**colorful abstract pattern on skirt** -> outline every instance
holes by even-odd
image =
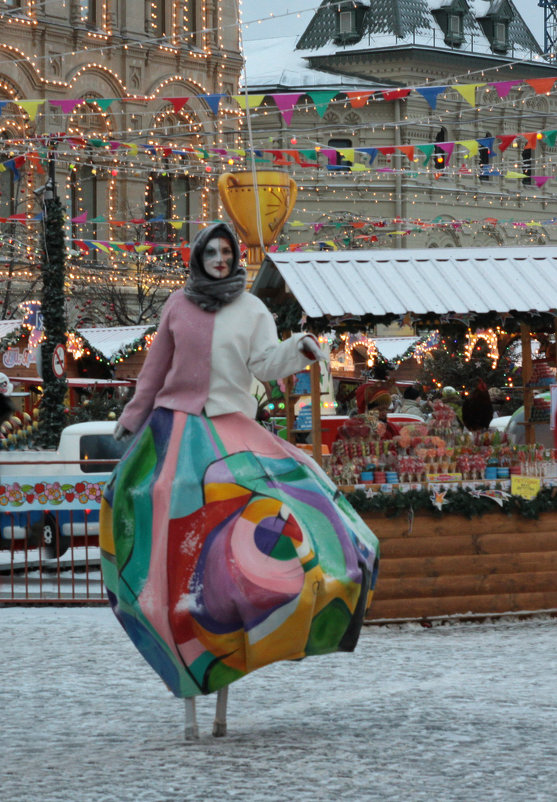
[[[116,469],[105,491],[101,509],[101,549],[104,581],[113,610],[132,641],[177,697],[213,692],[254,670],[275,661],[354,649],[375,581],[378,559],[378,541],[320,468],[301,451],[239,413],[209,419],[158,408]]]

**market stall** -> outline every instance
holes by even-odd
[[[459,325],[473,332],[498,325],[522,343],[522,382],[525,412],[526,446],[517,449],[496,434],[487,437],[456,431],[440,406],[427,426],[404,429],[395,444],[369,433],[335,442],[330,459],[330,474],[382,541],[382,569],[371,614],[374,619],[498,613],[534,609],[557,609],[557,452],[535,446],[533,422],[540,410],[534,395],[540,365],[532,357],[532,332],[545,334],[550,342],[555,339],[557,307],[557,248],[544,247],[535,249],[470,249],[464,250],[315,252],[275,254],[266,260],[251,290],[275,308],[300,309],[312,331],[366,330],[380,323],[409,322],[424,330]],[[318,425],[316,409],[312,409],[314,424]]]

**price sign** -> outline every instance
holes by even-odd
[[[52,357],[52,366],[53,372],[56,378],[62,378],[65,372],[65,351],[63,345],[59,344],[55,346]]]

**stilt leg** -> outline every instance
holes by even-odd
[[[227,729],[226,716],[227,710],[228,686],[217,691],[216,713],[213,728],[213,737],[222,737],[226,735]]]
[[[199,739],[199,734],[196,716],[196,706],[195,697],[185,698],[185,739],[188,740]]]

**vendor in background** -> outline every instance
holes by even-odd
[[[463,400],[455,388],[451,386],[445,386],[441,393],[441,401],[445,404],[449,406],[455,411],[457,419],[460,425],[462,425],[462,406]]]
[[[409,386],[404,390],[402,403],[399,410],[403,414],[414,415],[425,420],[426,414],[424,408],[424,404],[422,400],[422,393],[420,388],[416,386]]]
[[[400,434],[400,430],[398,426],[388,420],[388,413],[392,404],[392,398],[389,392],[373,383],[368,383],[359,386],[356,395],[358,414],[350,419],[338,429],[338,434],[342,439],[359,438],[364,439],[378,437],[383,440],[388,440]]]

